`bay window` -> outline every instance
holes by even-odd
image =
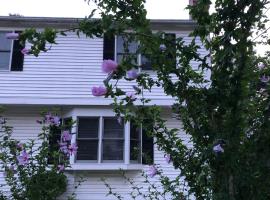
[[[77,130],[76,139],[78,147],[77,154],[75,158],[75,163],[95,163],[100,164],[104,163],[139,164],[150,164],[153,160],[153,137],[145,137],[142,126],[138,127],[131,122],[123,123],[119,123],[119,120],[115,117],[104,116],[96,117],[83,117],[77,117]],[[147,154],[151,161],[145,162],[145,156],[143,156]]]

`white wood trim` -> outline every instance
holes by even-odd
[[[124,130],[125,135],[124,139],[125,137],[124,144],[124,162],[125,164],[129,164],[130,162],[130,122],[126,122],[128,123],[125,123]]]
[[[11,43],[10,55],[9,62],[9,66],[8,71],[11,71],[12,61],[13,52],[14,44],[14,40],[12,40]],[[13,32],[15,32],[14,30]]]
[[[98,146],[98,163],[100,164],[102,161],[102,152],[103,154],[102,150],[102,146],[103,126],[104,124],[103,117],[100,116],[99,119],[99,128],[98,139],[99,137]]]
[[[71,133],[75,133],[76,134],[72,134],[71,142],[72,143],[70,144],[75,143],[77,144],[76,140],[77,138],[77,123],[78,125],[77,121],[77,117],[75,116],[70,116],[72,117],[72,121],[76,121],[75,125],[74,123],[71,129]],[[70,163],[71,165],[75,163],[76,157],[73,153],[70,157]]]
[[[71,165],[71,168],[66,168],[66,171],[75,170],[94,170],[98,171],[111,170],[119,171],[119,169],[128,170],[142,170],[144,166],[145,165],[139,164],[124,164],[118,163],[120,164],[105,163],[99,164],[83,163],[79,163],[81,164],[76,163],[76,164]]]

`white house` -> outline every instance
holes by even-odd
[[[40,129],[40,124],[36,123],[36,119],[40,119],[40,112],[45,108],[59,107],[62,119],[71,118],[78,122],[72,129],[74,133],[72,140],[78,143],[78,155],[70,160],[72,168],[68,170],[69,182],[68,193],[72,193],[79,175],[83,175],[85,180],[76,191],[78,199],[96,200],[115,199],[111,197],[106,197],[107,190],[100,178],[105,177],[113,188],[117,188],[117,192],[125,196],[130,190],[128,185],[119,174],[119,168],[125,170],[128,176],[134,179],[139,185],[143,179],[140,174],[142,170],[148,170],[149,165],[144,164],[141,158],[134,160],[130,152],[133,144],[139,145],[141,151],[147,147],[149,151],[153,150],[153,162],[162,166],[164,173],[173,178],[177,173],[170,164],[165,163],[164,153],[159,151],[149,138],[146,142],[140,137],[131,138],[132,129],[129,123],[122,126],[118,125],[110,104],[112,99],[91,96],[91,88],[96,85],[101,85],[106,76],[101,70],[101,65],[106,53],[106,48],[110,48],[111,55],[117,60],[121,52],[121,40],[116,37],[115,41],[107,41],[101,38],[87,38],[83,36],[79,37],[73,32],[68,32],[66,36],[57,36],[57,45],[53,45],[48,53],[41,53],[38,58],[31,55],[23,56],[19,54],[17,41],[8,40],[4,37],[6,32],[23,30],[30,27],[41,29],[48,27],[52,27],[60,29],[67,29],[76,25],[77,19],[61,18],[5,17],[0,17],[0,104],[6,107],[5,116],[14,128],[14,137],[24,141],[36,137]],[[188,20],[151,20],[152,29],[157,31],[161,30],[174,35],[184,37],[187,43],[191,40],[188,35],[195,26],[195,22]],[[151,93],[145,93],[146,97],[152,98],[152,103],[162,106],[164,112],[163,117],[167,120],[168,128],[181,128],[181,123],[172,116],[169,107],[173,102],[172,98],[164,95],[161,89],[155,87]],[[117,130],[118,137],[113,138],[103,136],[109,133],[112,128]],[[122,81],[122,87],[127,91],[132,91],[132,83]],[[3,172],[0,172],[0,184],[4,184]],[[188,140],[184,132],[179,132],[179,136]],[[153,70],[146,70],[155,77]],[[206,51],[202,49],[200,53],[206,55]],[[9,190],[5,187],[1,189]],[[142,59],[138,59],[140,63]]]

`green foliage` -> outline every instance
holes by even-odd
[[[13,138],[13,129],[8,124],[5,118],[1,117],[0,131],[0,153],[1,169],[3,169],[5,173],[5,177],[6,185],[10,187],[10,192],[7,193],[1,192],[0,199],[7,200],[5,199],[14,200],[54,200],[65,192],[67,187],[67,178],[63,170],[58,166],[69,167],[69,157],[57,148],[52,151],[48,140],[51,135],[54,134],[56,129],[60,130],[61,128],[58,123],[58,116],[57,118],[47,114],[43,121],[37,121],[42,124],[42,130],[37,140],[28,140],[27,142],[23,143]],[[52,162],[48,162],[49,157],[51,158]],[[53,122],[52,119],[56,119]]]

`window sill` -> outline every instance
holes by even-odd
[[[71,167],[66,169],[66,171],[81,171],[79,170],[86,171],[86,170],[93,171],[111,171],[118,170],[133,171],[138,171],[142,170],[144,165],[140,164],[112,164],[106,163],[98,164],[80,163],[74,163],[76,164],[72,164]]]

